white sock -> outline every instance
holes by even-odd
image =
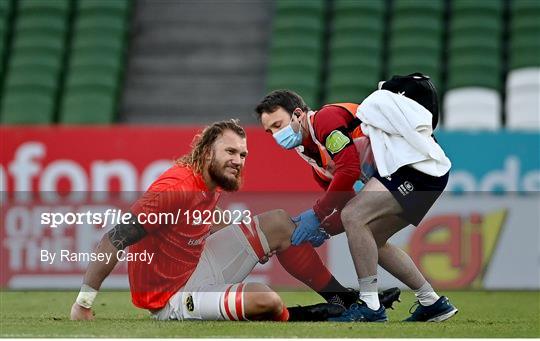
[[[378,287],[377,280],[377,275],[373,275],[367,277],[358,279],[359,285],[360,295],[360,299],[367,304],[368,307],[373,310],[378,310],[380,307],[380,305],[377,288]]]
[[[414,291],[415,296],[417,297],[421,305],[426,306],[428,306],[434,304],[439,298],[439,297],[434,291],[431,285],[426,281],[424,285],[422,285],[419,289],[415,290]]]

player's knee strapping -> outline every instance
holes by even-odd
[[[243,283],[238,283],[230,286],[226,289],[221,298],[220,303],[221,312],[225,320],[238,321],[243,320],[247,320],[245,316],[244,301],[244,291],[243,291],[245,284]]]
[[[242,222],[238,225],[243,233],[247,239],[252,249],[260,261],[270,252],[270,249],[266,237],[260,228],[258,218],[254,217],[250,223],[246,224]]]

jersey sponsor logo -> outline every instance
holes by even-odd
[[[186,300],[185,304],[187,309],[189,312],[193,312],[194,310],[194,305],[193,298],[191,294],[189,294],[186,299]]]
[[[209,230],[206,234],[201,237],[197,239],[189,239],[188,243],[186,244],[189,246],[196,246],[202,244],[205,240],[210,234],[210,232]]]
[[[206,239],[207,235],[204,236],[198,239],[190,239],[187,244],[190,246],[196,246],[202,244],[205,239]]]
[[[351,141],[349,137],[339,130],[335,130],[330,133],[330,134],[326,139],[325,146],[327,150],[333,154],[337,153],[345,148]]]
[[[414,186],[409,181],[405,181],[404,183],[399,186],[398,185],[398,189],[403,196],[405,196],[414,190]]]

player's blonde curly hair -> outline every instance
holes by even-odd
[[[246,135],[245,131],[239,124],[239,120],[235,119],[227,120],[216,122],[208,126],[200,133],[195,136],[192,142],[190,153],[184,155],[177,159],[176,163],[183,166],[188,166],[198,173],[202,173],[205,163],[205,157],[207,153],[209,153],[216,139],[223,134],[225,130],[230,130],[245,139]]]

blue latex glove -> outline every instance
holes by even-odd
[[[298,216],[292,219],[297,225],[291,237],[291,245],[298,245],[306,241],[311,237],[315,236],[319,230],[320,224],[319,220],[313,210],[313,208],[302,213]]]
[[[318,247],[322,245],[325,241],[326,240],[330,238],[330,236],[323,228],[319,228],[319,229],[314,236],[310,237],[308,240],[312,245],[314,247]]]

